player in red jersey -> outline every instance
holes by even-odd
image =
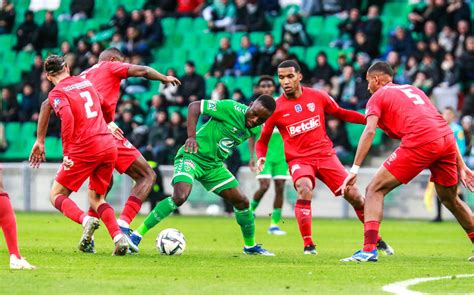
[[[0,226],[2,229],[10,256],[10,269],[35,269],[35,267],[27,262],[26,259],[21,256],[18,244],[17,228],[15,214],[12,206],[10,200],[8,193],[4,190],[3,181],[3,168],[0,164]]]
[[[63,57],[52,55],[47,58],[44,65],[47,79],[55,85],[48,95],[48,100],[54,111],[61,121],[61,130],[63,150],[63,162],[58,171],[50,193],[51,202],[62,213],[75,222],[83,225],[84,229],[79,248],[83,248],[90,243],[94,231],[99,225],[99,220],[84,213],[69,197],[70,191],[77,191],[88,177],[89,185],[88,197],[91,206],[105,224],[115,244],[114,255],[125,255],[129,248],[129,240],[127,235],[122,234],[115,218],[114,209],[104,200],[111,178],[117,156],[117,148],[104,120],[100,106],[101,100],[100,95],[89,80],[78,77],[70,76],[68,66],[65,62]]]
[[[474,186],[474,174],[465,164],[455,142],[453,134],[449,126],[422,90],[410,85],[399,85],[392,83],[393,71],[386,62],[377,62],[368,69],[367,78],[369,91],[373,94],[368,103],[366,111],[367,125],[361,136],[354,161],[354,165],[340,189],[342,191],[352,190],[356,183],[358,170],[369,151],[377,125],[381,128],[390,136],[397,139],[401,139],[401,144],[383,164],[379,169],[366,189],[366,196],[364,234],[364,247],[352,256],[341,261],[378,261],[376,245],[380,222],[382,220],[384,196],[399,185],[408,183],[424,169],[429,168],[432,174],[431,181],[435,183],[435,187],[438,195],[443,204],[451,211],[474,244],[474,223],[472,211],[457,195],[457,186],[459,178],[468,189],[472,191]],[[474,255],[468,259],[474,262]]]
[[[278,68],[278,75],[280,84],[285,91],[277,100],[277,106],[273,115],[266,121],[260,138],[257,142],[256,149],[258,160],[257,164],[259,172],[263,167],[268,148],[268,142],[274,127],[278,128],[283,139],[285,155],[298,197],[295,207],[295,214],[304,243],[304,254],[317,254],[311,235],[312,220],[311,201],[317,178],[327,185],[337,197],[336,191],[343,182],[348,173],[337,157],[333,145],[326,132],[325,123],[325,113],[330,114],[342,120],[354,123],[365,124],[365,119],[363,115],[357,112],[340,108],[336,102],[325,92],[301,86],[302,75],[298,63],[292,60],[288,60],[281,63]],[[344,198],[352,205],[359,219],[364,223],[364,198],[355,186],[343,194]],[[393,249],[378,237],[378,249],[390,255],[393,254]]]
[[[116,143],[118,150],[118,157],[114,168],[121,174],[125,173],[133,179],[135,183],[118,221],[120,227],[123,233],[129,234],[130,230],[129,225],[141,208],[142,202],[146,200],[155,181],[156,175],[141,154],[128,140],[124,138],[121,131],[114,123],[116,106],[119,98],[120,86],[122,80],[131,77],[143,77],[152,80],[158,80],[164,83],[170,83],[176,85],[180,85],[180,81],[176,78],[171,76],[165,76],[150,67],[125,63],[123,54],[117,48],[110,48],[105,50],[100,54],[98,63],[80,74],[81,77],[89,80],[103,97],[103,101],[101,105],[105,120],[110,130],[114,133]],[[49,104],[43,102],[38,122],[37,140],[32,150],[30,161],[33,167],[37,167],[45,159],[44,144],[51,108]],[[92,244],[84,248],[85,252],[94,252],[94,245]],[[88,215],[98,217],[94,211],[91,208]]]

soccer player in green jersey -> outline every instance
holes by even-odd
[[[213,192],[232,203],[237,221],[241,228],[244,241],[244,254],[274,256],[274,254],[264,249],[259,245],[255,243],[255,225],[253,213],[249,208],[249,202],[240,189],[238,181],[224,166],[224,162],[233,147],[238,145],[260,132],[260,126],[271,116],[276,106],[273,96],[261,95],[249,107],[231,100],[223,100],[219,101],[205,100],[194,102],[189,105],[187,126],[188,136],[184,146],[180,148],[175,158],[174,164],[173,187],[173,195],[159,202],[141,225],[132,233],[131,238],[135,245],[139,244],[144,234],[161,221],[186,201],[191,191],[194,180],[199,181],[208,191]],[[210,120],[196,132],[196,125],[200,114],[210,116]]]
[[[250,210],[255,211],[264,195],[269,188],[271,180],[274,179],[275,197],[273,205],[273,211],[271,217],[271,223],[267,233],[277,235],[286,235],[285,231],[281,230],[279,224],[281,220],[283,201],[283,197],[285,181],[289,176],[288,171],[288,166],[285,158],[283,140],[278,130],[275,128],[269,142],[269,150],[263,170],[257,177],[259,181],[259,188],[255,193],[250,205]],[[276,84],[272,76],[262,75],[257,84],[257,90],[259,94],[270,95],[274,95],[276,88]],[[255,139],[251,138],[249,141],[249,148],[251,156],[249,165],[254,172],[256,165],[254,156],[255,144]]]

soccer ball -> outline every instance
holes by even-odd
[[[161,254],[168,255],[181,255],[184,251],[186,247],[186,241],[184,235],[176,229],[170,228],[164,230],[160,232],[156,240],[156,245],[157,249]]]

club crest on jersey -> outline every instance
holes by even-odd
[[[217,111],[216,108],[216,103],[212,101],[209,101],[208,104],[208,110]]]
[[[299,104],[298,104],[294,106],[295,110],[297,113],[302,112],[302,106]]]
[[[292,166],[291,169],[291,174],[294,174],[295,171],[299,169],[301,169],[300,165],[296,164]]]
[[[314,112],[315,110],[315,104],[313,103],[308,103],[307,106],[309,111]]]
[[[58,97],[56,98],[54,98],[53,103],[53,108],[56,109],[58,108],[61,102],[60,98]]]

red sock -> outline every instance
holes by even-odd
[[[300,199],[296,201],[295,210],[295,214],[298,224],[301,235],[304,241],[304,246],[314,245],[311,235],[312,227],[312,217],[311,204],[311,200],[304,200]]]
[[[472,232],[471,232],[467,234],[472,243],[474,244],[474,231]]]
[[[364,224],[364,246],[363,251],[368,252],[370,252],[376,249],[379,227],[380,227],[380,223],[381,222],[372,220],[373,221],[366,221]]]
[[[77,223],[82,225],[82,222],[85,216],[85,214],[76,204],[76,203],[69,198],[63,195],[58,195],[55,201],[55,202],[54,206],[67,217]]]
[[[103,221],[107,228],[111,237],[113,238],[117,235],[121,233],[121,232],[116,220],[114,211],[112,207],[107,203],[103,203],[97,208],[97,212],[100,217],[101,220]]]
[[[90,207],[88,211],[88,216],[98,218],[98,219],[100,218],[96,211],[91,207]]]
[[[364,207],[360,207],[362,208],[354,208],[356,214],[359,220],[364,224]],[[379,235],[377,238],[377,242],[381,240],[381,238]]]
[[[127,201],[122,212],[120,216],[120,219],[130,224],[140,210],[142,203],[142,201],[138,198],[134,196],[130,196]]]
[[[16,223],[15,214],[10,201],[8,194],[6,193],[0,193],[0,227],[2,228],[7,246],[10,255],[16,255],[19,259],[21,256],[19,250],[17,236],[17,228]]]

